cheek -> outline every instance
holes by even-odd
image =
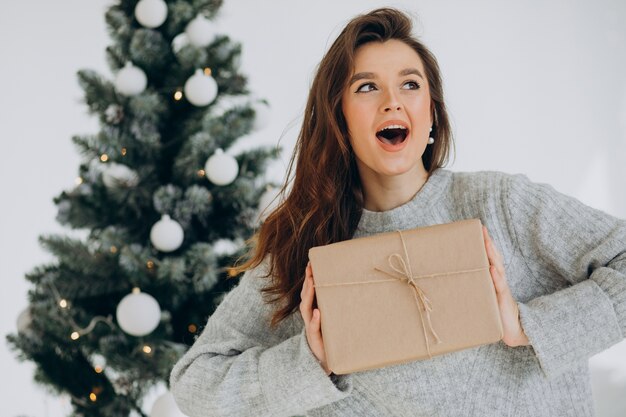
[[[407,104],[413,108],[413,109],[422,111],[424,110],[428,110],[430,106],[431,99],[429,94],[420,94],[418,95],[410,98],[410,99]]]
[[[345,107],[343,112],[346,124],[350,144],[354,146],[354,138],[359,136],[359,128],[361,124],[358,119],[358,112],[355,112],[353,108],[349,107]]]
[[[349,129],[352,133],[357,135],[368,129],[371,124],[371,111],[368,106],[363,103],[353,103],[348,104],[344,109],[344,116]]]
[[[357,117],[358,113],[355,109],[355,104],[349,101],[346,101],[342,106],[344,116],[346,120],[347,125],[351,127],[351,126],[355,125],[355,118]]]

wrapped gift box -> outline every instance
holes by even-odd
[[[311,248],[309,254],[314,278],[317,304],[321,314],[321,326],[328,367],[337,375],[398,364],[499,341],[503,334],[495,291],[489,269],[480,219],[470,219],[451,223],[384,233]]]

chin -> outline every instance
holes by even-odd
[[[378,171],[377,172],[381,175],[390,176],[398,176],[410,173],[412,171],[414,171],[414,166],[398,166],[391,168],[387,167]]]
[[[368,163],[363,162],[357,158],[357,165],[360,165],[359,172],[364,168],[371,173],[380,176],[393,177],[407,174],[411,172],[419,172],[420,168],[415,162],[419,159],[421,163],[421,156],[413,158],[402,154],[401,158],[392,158],[390,159],[386,158],[380,159],[376,158]]]

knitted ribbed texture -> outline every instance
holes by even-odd
[[[171,375],[171,389],[181,409],[191,417],[228,416],[322,416],[501,417],[506,416],[535,417],[594,416],[587,358],[624,339],[626,332],[626,221],[591,208],[545,184],[534,183],[522,174],[513,175],[497,172],[463,173],[438,168],[411,200],[399,207],[383,212],[364,211],[354,237],[480,217],[504,257],[507,280],[520,309],[521,322],[531,342],[531,346],[511,348],[500,342],[413,362],[331,378],[327,377],[308,346],[299,311],[271,332],[268,325],[272,310],[264,301],[259,291],[266,283],[259,278],[266,265],[245,273],[240,282],[224,299],[193,346],[175,366]]]

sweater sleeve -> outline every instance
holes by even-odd
[[[170,376],[170,389],[180,409],[190,417],[229,416],[290,416],[304,413],[308,410],[320,407],[347,397],[352,389],[351,375],[343,375],[332,379],[327,376],[309,347],[303,327],[297,334],[291,335],[279,326],[277,330],[270,330],[269,321],[271,310],[262,298],[259,271],[262,265],[246,272],[238,285],[229,292],[209,319],[206,326],[191,348],[175,365]]]
[[[626,221],[585,205],[576,199],[558,192],[551,185],[531,182],[523,173],[509,176],[507,209],[509,218],[509,228],[514,231],[516,242],[533,276],[528,278],[537,280],[547,294],[522,303],[518,302],[521,322],[546,377],[551,378],[558,375],[572,365],[586,360],[591,356],[623,340],[626,334]]]

